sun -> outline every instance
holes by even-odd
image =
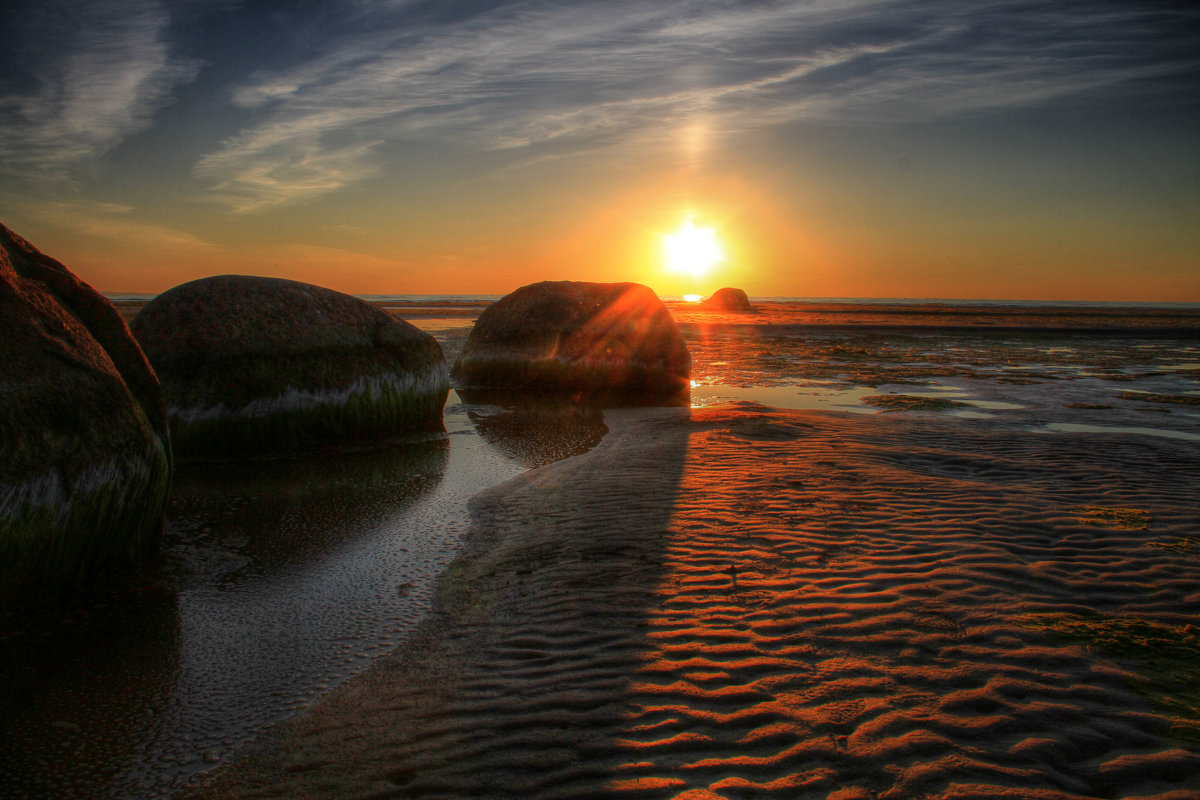
[[[676,232],[664,235],[662,239],[666,268],[669,272],[690,275],[694,278],[702,277],[725,258],[723,250],[716,237],[716,230],[710,227],[697,227],[689,217]]]

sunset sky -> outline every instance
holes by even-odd
[[[0,220],[103,292],[156,292],[197,277],[231,272],[291,277],[354,293],[502,293],[541,279],[634,280],[668,296],[738,285],[753,296],[985,298],[1200,302],[1200,4],[1189,3],[847,0],[830,2],[367,0],[176,0],[8,0],[0,12]],[[724,257],[705,275],[669,270],[662,239],[689,223],[714,235]]]

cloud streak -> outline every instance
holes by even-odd
[[[874,123],[934,120],[1028,106],[1067,96],[1101,96],[1109,102],[1153,89],[1168,91],[1171,76],[1197,73],[1189,30],[1196,30],[1196,12],[1126,3],[1041,3],[1010,0],[965,4],[878,0],[735,4],[692,0],[672,3],[512,2],[464,18],[432,20],[418,3],[357,7],[315,57],[289,68],[260,72],[235,87],[230,96],[236,106],[253,111],[257,120],[200,161],[194,173],[213,187],[213,198],[238,211],[254,211],[324,195],[380,172],[387,144],[426,143],[468,151],[522,151],[517,158],[530,160],[613,147],[677,148],[682,131],[701,123],[720,137],[792,122]]]
[[[11,92],[0,97],[0,173],[25,181],[58,182],[69,180],[76,169],[87,166],[131,134],[146,128],[177,86],[194,78],[199,64],[172,57],[166,36],[170,16],[158,3],[147,0],[106,0],[84,4],[47,1],[22,12],[20,29],[6,31],[6,39],[18,46],[23,41],[36,42],[36,48],[28,48],[19,55],[32,80],[32,91]]]
[[[69,202],[49,200],[38,205],[38,216],[45,222],[56,224],[66,230],[111,243],[131,244],[141,249],[171,249],[177,252],[214,252],[220,249],[217,245],[186,232],[173,228],[139,221],[133,208],[119,204],[77,200]]]

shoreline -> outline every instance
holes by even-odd
[[[187,798],[449,796],[460,797],[673,796],[886,797],[1193,797],[1200,766],[1200,708],[1154,664],[1053,629],[1051,619],[1138,620],[1167,660],[1200,646],[1188,625],[1200,615],[1196,558],[1171,551],[1189,546],[1200,468],[1191,445],[1117,435],[1103,439],[1103,461],[1087,436],[1017,432],[993,422],[776,410],[748,403],[702,409],[620,410],[605,415],[610,431],[593,450],[525,473],[473,498],[467,549],[439,582],[436,608],[408,643],[262,739],[249,754],[212,772]],[[1174,665],[1196,680],[1194,662]],[[1161,696],[1177,696],[1177,706],[1155,705]]]
[[[1024,305],[960,304],[933,302],[864,303],[760,300],[756,302],[757,313],[744,314],[700,310],[696,304],[672,299],[665,304],[680,325],[780,325],[806,330],[882,333],[936,331],[947,333],[1068,333],[1086,335],[1160,335],[1189,338],[1200,338],[1200,305],[1190,304],[1106,304],[1073,306],[1051,303]],[[371,296],[362,298],[404,320],[442,319],[459,320],[468,327],[491,302],[466,295],[460,300],[438,298],[432,301],[408,300]],[[149,300],[145,298],[114,297],[109,299],[128,323]]]

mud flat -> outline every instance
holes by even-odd
[[[590,452],[535,469],[475,497],[468,550],[442,578],[434,610],[407,644],[264,738],[244,757],[211,773],[193,798],[355,797],[1009,798],[1196,798],[1200,789],[1200,542],[1199,459],[1193,442],[1118,434],[1093,435],[1014,430],[999,422],[923,414],[862,416],[737,404],[707,408],[608,412],[609,434]]]

